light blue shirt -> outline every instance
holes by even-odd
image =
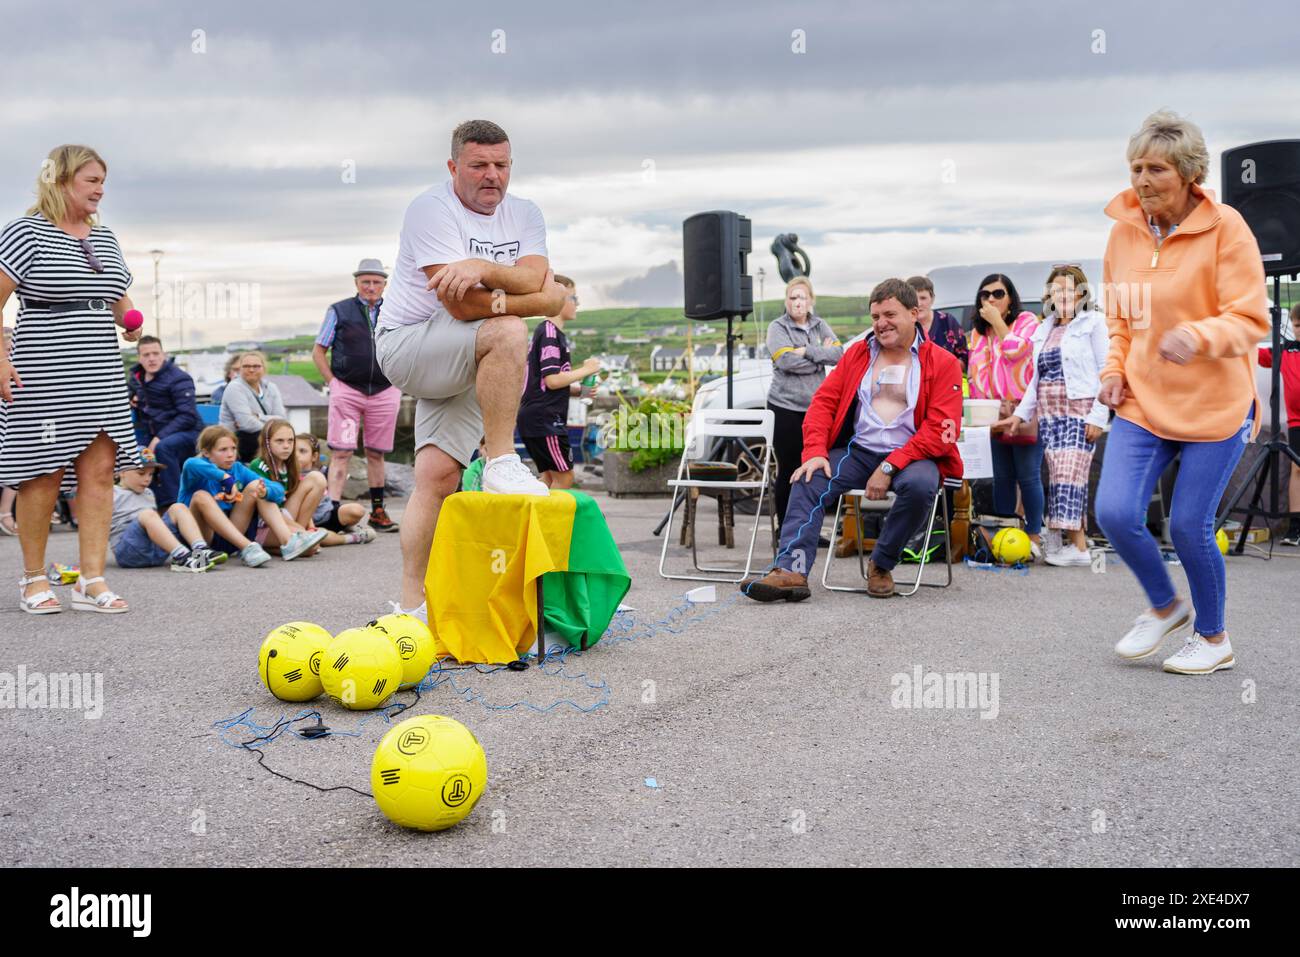
[[[924,337],[918,329],[910,348],[911,360],[906,373],[906,405],[892,422],[883,422],[872,405],[872,401],[880,392],[880,383],[872,386],[874,369],[880,352],[880,347],[874,336],[870,339],[871,360],[859,386],[858,395],[858,408],[853,445],[873,452],[887,454],[899,449],[909,441],[915,433],[914,413],[919,394],[921,373],[918,348]]]

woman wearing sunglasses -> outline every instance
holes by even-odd
[[[1009,418],[1025,395],[1033,370],[1033,338],[1039,323],[1034,313],[1022,310],[1020,298],[1010,278],[1002,274],[990,274],[980,284],[974,311],[975,316],[969,358],[969,385],[972,398],[1001,400],[1001,421]],[[1041,477],[1042,449],[1037,439],[1036,418],[1012,433],[1000,428],[995,430],[991,448],[994,473],[994,511],[1003,516],[1015,515],[1017,485],[1023,505],[1025,529],[1031,540],[1032,558],[1042,560],[1041,530],[1044,508],[1044,491]]]
[[[140,467],[117,331],[132,303],[125,293],[132,280],[113,232],[95,222],[107,172],[106,162],[89,146],[65,145],[53,149],[38,175],[35,206],[0,230],[0,307],[17,291],[21,301],[12,356],[0,356],[0,485],[18,485],[17,518],[24,570],[20,583],[20,608],[31,614],[51,614],[63,610],[44,573],[49,520],[60,490],[77,489],[81,579],[71,593],[73,609],[107,613],[125,613],[128,604],[109,589],[104,581],[115,472]],[[123,334],[127,342],[139,340],[141,328]]]

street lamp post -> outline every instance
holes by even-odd
[[[764,309],[764,301],[765,269],[759,266],[757,273],[760,287],[759,310],[758,323],[759,327],[756,331],[756,338],[755,355],[757,356],[760,350],[761,343],[757,341],[762,329],[765,328]]]
[[[160,262],[164,254],[162,249],[154,249],[149,251],[154,263],[154,276],[152,300],[153,304],[153,313],[155,317],[155,336],[161,339],[159,304],[159,276]]]

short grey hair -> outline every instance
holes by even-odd
[[[1146,155],[1164,156],[1177,169],[1184,182],[1204,183],[1207,177],[1210,158],[1202,132],[1197,125],[1171,111],[1157,111],[1146,118],[1141,127],[1130,139],[1126,157],[1130,164],[1138,157]]]
[[[471,120],[462,123],[456,127],[452,134],[451,145],[451,157],[453,161],[458,160],[463,147],[470,142],[486,145],[496,145],[509,142],[508,135],[499,125],[487,120]]]

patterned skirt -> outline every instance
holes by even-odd
[[[1068,530],[1084,529],[1087,507],[1088,481],[1095,445],[1086,441],[1086,417],[1094,404],[1092,398],[1068,399],[1064,378],[1054,381],[1040,381],[1038,394],[1039,404],[1039,440],[1042,444],[1049,475],[1044,521],[1049,528]]]

